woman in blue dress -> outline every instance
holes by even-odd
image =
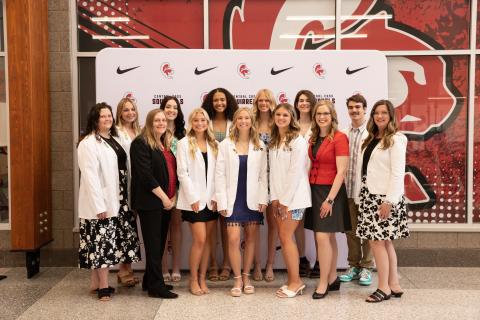
[[[234,285],[230,292],[233,297],[238,297],[243,293],[252,294],[256,291],[250,281],[250,271],[254,256],[256,237],[258,230],[258,225],[263,224],[263,213],[266,208],[268,201],[267,172],[267,161],[266,148],[259,138],[255,127],[253,114],[250,108],[240,108],[234,113],[232,128],[228,137],[219,146],[215,174],[215,190],[218,212],[225,217],[227,228],[230,264],[234,275]],[[242,227],[244,228],[245,240],[245,248],[243,256],[243,273],[241,273],[241,259],[240,244]]]

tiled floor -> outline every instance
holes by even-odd
[[[230,320],[243,319],[289,319],[436,319],[480,319],[480,268],[400,268],[401,284],[406,294],[400,299],[392,299],[379,304],[366,304],[363,299],[376,287],[361,287],[354,283],[342,284],[341,291],[332,293],[322,300],[311,300],[311,294],[315,287],[316,280],[306,279],[307,289],[304,295],[293,299],[281,299],[274,297],[275,290],[285,281],[286,273],[278,272],[274,283],[254,282],[257,292],[253,295],[233,298],[228,295],[232,281],[210,283],[211,293],[200,297],[193,296],[187,291],[188,276],[184,274],[182,281],[175,285],[180,297],[174,300],[149,299],[139,286],[129,289],[119,287],[111,302],[105,303],[99,302],[94,295],[88,293],[89,272],[72,268],[42,268],[40,274],[32,279],[26,279],[26,272],[22,267],[13,269],[0,269],[0,273],[9,276],[0,282],[0,319],[177,319],[226,319]],[[114,284],[115,274],[111,273],[111,283]]]

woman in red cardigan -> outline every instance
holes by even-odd
[[[347,136],[338,130],[338,122],[336,112],[330,100],[321,100],[316,105],[313,112],[314,120],[312,127],[312,134],[309,144],[309,156],[312,164],[309,175],[312,197],[312,208],[307,213],[305,219],[305,228],[315,231],[315,239],[317,243],[320,268],[320,278],[316,291],[312,294],[312,299],[322,299],[331,291],[337,291],[340,287],[340,282],[336,273],[337,256],[338,252],[335,233],[347,231],[351,229],[348,207],[346,188],[344,182],[344,176],[348,166],[349,148]]]

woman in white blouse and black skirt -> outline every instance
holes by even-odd
[[[385,301],[393,297],[400,298],[403,293],[399,283],[397,268],[397,257],[392,240],[409,237],[404,191],[404,181],[406,157],[407,138],[399,132],[392,103],[387,100],[380,100],[374,104],[367,124],[368,136],[362,145],[362,153],[358,160],[358,167],[357,181],[361,181],[356,190],[357,197],[356,201],[359,205],[359,213],[358,224],[356,233],[359,238],[368,240],[373,251],[378,272],[378,289],[365,300],[372,303]]]

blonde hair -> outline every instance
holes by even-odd
[[[294,107],[288,103],[282,103],[277,105],[273,111],[273,117],[275,117],[275,113],[282,108],[286,110],[289,114],[291,118],[286,136],[285,144],[284,148],[289,149],[290,142],[298,137],[300,132],[300,127],[296,118],[295,115]],[[271,136],[271,140],[269,146],[270,148],[277,149],[280,147],[282,142],[280,137],[280,133],[277,125],[273,121]]]
[[[370,113],[370,117],[367,123],[367,127],[368,135],[362,145],[362,150],[366,148],[368,145],[375,137],[379,131],[377,125],[375,124],[374,117],[375,110],[382,105],[386,106],[390,118],[386,128],[380,142],[380,148],[386,150],[394,144],[393,137],[398,131],[398,126],[395,115],[394,107],[392,103],[388,100],[378,100],[374,105]]]
[[[312,133],[310,141],[314,145],[317,141],[320,134],[320,128],[316,121],[316,112],[320,106],[325,106],[329,109],[331,120],[331,124],[327,136],[330,140],[334,140],[334,135],[338,130],[338,119],[336,111],[333,104],[330,100],[319,100],[313,110],[313,114],[314,118],[312,122]]]
[[[252,109],[248,107],[241,107],[233,114],[233,120],[229,135],[230,140],[236,143],[239,139],[239,131],[236,125],[240,112],[247,112],[251,120],[251,127],[249,131],[249,141],[253,143],[255,151],[260,149],[260,141],[256,124],[254,120],[254,117]]]
[[[141,132],[141,126],[140,128],[138,117],[139,119],[138,109],[133,99],[125,97],[120,100],[117,106],[116,115],[116,123],[115,123],[121,130],[124,126],[124,122],[122,118],[123,109],[124,109],[127,102],[131,103],[137,116],[136,117],[135,121],[132,123],[132,127],[137,135]]]
[[[257,93],[253,101],[252,108],[253,114],[255,119],[254,121],[258,126],[258,122],[260,118],[259,116],[258,101],[259,97],[263,94],[267,99],[270,103],[270,122],[273,122],[272,118],[273,112],[274,109],[277,103],[276,102],[274,95],[272,91],[268,89],[260,89]]]
[[[210,125],[211,121],[206,110],[202,108],[194,108],[189,115],[188,120],[186,132],[186,136],[188,140],[189,152],[192,158],[195,158],[195,154],[198,148],[195,132],[192,127],[194,117],[198,114],[202,114],[207,121],[207,129],[205,133],[206,140],[208,144],[213,152],[214,156],[216,156],[218,152],[218,143],[215,138],[213,131]]]
[[[170,149],[170,143],[172,139],[172,133],[167,129],[164,134],[162,134],[159,138],[161,145],[158,144],[156,139],[154,130],[153,125],[155,116],[160,113],[166,118],[164,111],[160,109],[154,109],[149,111],[146,118],[145,125],[141,131],[140,135],[149,146],[153,149],[163,150],[166,149]]]

